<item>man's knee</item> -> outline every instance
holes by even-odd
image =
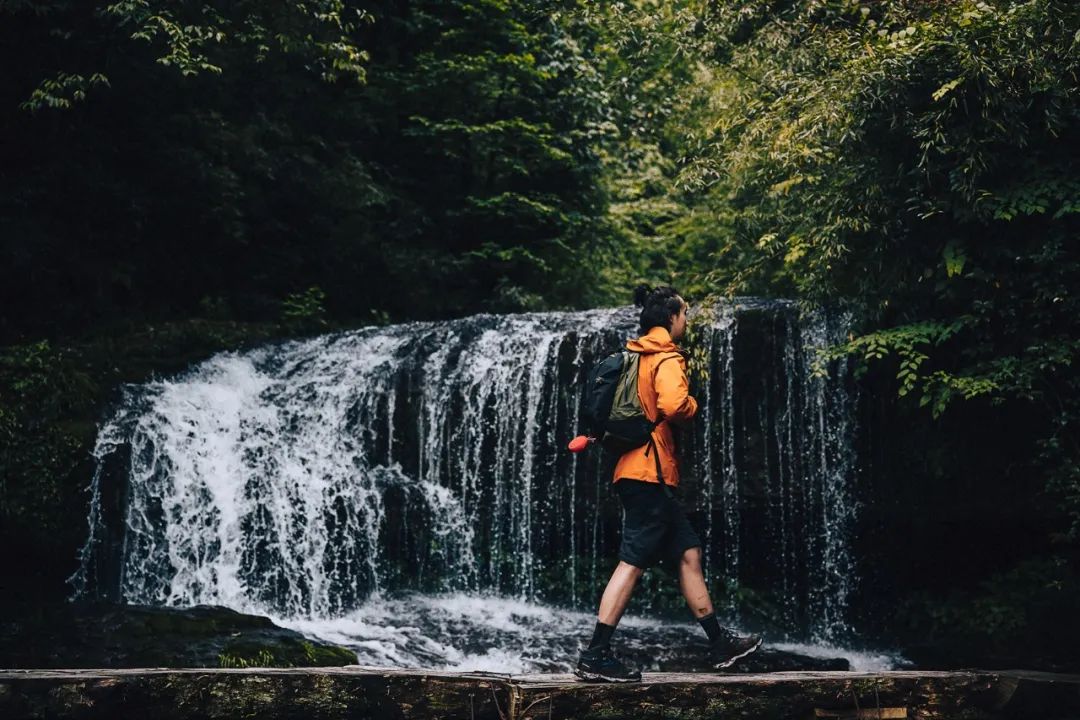
[[[700,571],[701,567],[701,551],[700,547],[692,547],[684,550],[681,560],[682,568],[693,571]]]

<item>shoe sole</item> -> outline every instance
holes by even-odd
[[[621,683],[641,682],[640,677],[636,678],[619,678],[605,675],[598,673],[591,672],[579,669],[575,669],[573,674],[579,678],[588,681],[601,681]]]
[[[763,639],[760,639],[754,646],[739,654],[721,663],[715,664],[713,665],[714,669],[721,669],[729,667],[735,663],[738,660],[754,652],[762,645]]]

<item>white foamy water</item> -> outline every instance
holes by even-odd
[[[391,600],[372,600],[350,615],[330,620],[302,620],[275,618],[278,623],[316,639],[350,648],[358,654],[358,665],[376,667],[423,668],[460,671],[479,671],[518,674],[534,672],[570,672],[582,647],[586,646],[596,621],[596,613],[561,609],[511,598],[460,594],[415,596]],[[652,670],[660,669],[660,663],[686,655],[692,661],[706,637],[695,621],[676,623],[628,613],[620,623],[613,642],[620,655]],[[771,642],[766,638],[765,650],[777,650],[813,658],[848,660],[851,670],[864,671],[885,670],[903,666],[905,660],[896,653],[853,650],[829,645]],[[733,631],[742,632],[740,627],[730,626]]]

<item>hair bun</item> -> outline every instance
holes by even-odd
[[[648,298],[654,291],[654,289],[648,285],[644,284],[639,284],[634,291],[634,304],[639,307],[645,307]]]

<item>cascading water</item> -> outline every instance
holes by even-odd
[[[575,431],[583,377],[594,361],[637,333],[633,308],[580,312],[489,316],[365,329],[214,356],[177,378],[125,387],[122,398],[99,432],[91,492],[90,531],[73,584],[76,593],[138,603],[171,605],[218,604],[271,617],[354,647],[368,663],[458,666],[461,653],[408,625],[394,628],[390,618],[424,609],[428,618],[464,613],[435,623],[451,634],[484,608],[511,602],[523,628],[533,614],[550,633],[554,614],[586,628],[617,549],[620,511],[594,456],[578,458],[563,449]],[[821,379],[810,371],[813,350],[843,337],[844,319],[820,311],[801,318],[791,302],[738,300],[697,316],[703,363],[693,381],[703,409],[693,432],[685,437],[684,494],[703,535],[706,563],[719,606],[737,621],[739,589],[753,588],[778,598],[788,639],[837,643],[850,637],[845,614],[855,577],[850,545],[855,515],[852,409],[843,365]],[[566,667],[542,651],[521,667]],[[500,638],[492,637],[487,658],[504,668],[507,659],[491,652]]]

